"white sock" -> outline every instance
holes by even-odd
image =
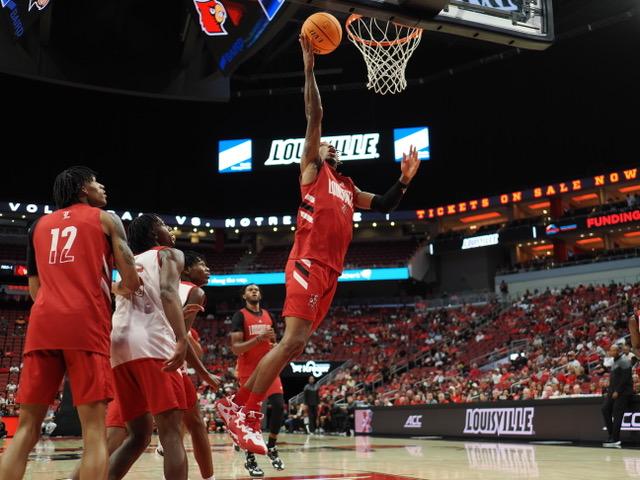
[[[215,480],[215,475],[213,475],[207,478],[204,478],[203,476],[203,480]]]

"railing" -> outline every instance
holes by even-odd
[[[522,339],[511,341],[509,346],[496,350],[494,350],[483,355],[470,360],[469,365],[474,363],[481,365],[480,370],[481,370],[488,365],[513,353],[522,351],[520,350],[529,343],[528,340]]]
[[[471,293],[448,296],[444,298],[439,298],[425,299],[424,302],[428,310],[443,308],[451,308],[463,305],[477,305],[489,303],[495,300],[501,301],[501,297],[492,292],[477,292]]]

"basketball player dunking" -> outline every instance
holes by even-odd
[[[396,208],[420,164],[416,149],[412,147],[401,163],[401,177],[383,196],[360,191],[351,179],[338,173],[339,157],[334,147],[321,141],[322,106],[319,92],[313,72],[314,56],[311,44],[306,37],[300,36],[305,70],[305,96],[307,124],[306,136],[301,161],[300,185],[302,201],[298,213],[295,239],[285,271],[286,285],[286,297],[283,313],[286,325],[283,339],[264,356],[251,376],[233,399],[221,399],[222,405],[235,411],[229,419],[228,429],[242,448],[253,453],[266,454],[267,448],[260,432],[260,406],[269,388],[286,364],[302,352],[309,337],[316,330],[329,310],[343,266],[345,256],[352,237],[352,222],[354,208],[389,212]]]
[[[273,348],[276,339],[273,327],[273,321],[269,312],[261,307],[262,294],[259,286],[255,284],[250,284],[243,287],[242,292],[242,298],[245,303],[245,307],[235,313],[232,319],[230,338],[232,351],[238,356],[237,369],[238,384],[244,386],[258,365],[261,359]],[[269,426],[268,455],[273,467],[278,470],[284,470],[284,464],[280,457],[276,446],[278,434],[282,426],[284,415],[284,397],[281,379],[277,376],[264,395],[271,408]],[[263,477],[264,473],[257,463],[254,453],[247,451],[245,466],[251,477]],[[223,408],[217,411],[223,419],[229,413],[229,409]],[[224,404],[219,403],[220,408]]]
[[[139,283],[133,256],[126,242],[126,235],[120,219],[101,210],[106,204],[105,187],[97,182],[94,172],[85,167],[72,167],[59,174],[54,182],[54,198],[57,208],[52,214],[41,217],[31,229],[28,251],[29,288],[34,304],[31,310],[24,352],[24,364],[17,399],[21,406],[18,432],[0,460],[0,478],[4,480],[22,479],[29,453],[38,441],[43,419],[58,390],[66,370],[82,426],[84,449],[79,471],[82,478],[106,479],[108,460],[105,430],[105,411],[107,402],[113,397],[113,380],[109,360],[109,335],[111,328],[111,267],[113,257],[122,277],[119,288],[128,293],[137,290]]]

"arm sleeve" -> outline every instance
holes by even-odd
[[[36,253],[34,248],[33,237],[37,222],[36,220],[30,228],[28,234],[27,259],[27,268],[29,276],[37,276],[38,272],[36,258]]]
[[[408,186],[398,181],[383,195],[374,195],[371,204],[371,209],[384,213],[388,213],[396,209],[400,202]]]
[[[232,332],[244,332],[244,315],[240,312],[242,311],[237,311],[232,318],[231,331]]]

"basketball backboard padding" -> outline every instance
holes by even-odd
[[[520,3],[513,0],[437,0],[436,2],[416,0],[290,0],[295,3],[310,5],[319,9],[376,18],[381,20],[394,21],[409,26],[419,27],[425,30],[454,35],[531,50],[544,50],[552,44],[554,37],[553,16],[551,0],[530,0]],[[434,10],[441,5],[442,9],[434,15]]]

